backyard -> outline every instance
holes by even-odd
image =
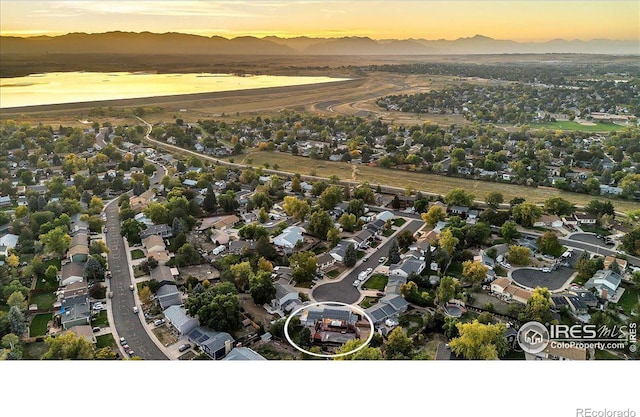
[[[39,314],[34,317],[31,322],[29,334],[31,338],[32,337],[42,336],[46,334],[47,330],[47,324],[52,318],[52,313],[45,313],[43,314]]]
[[[373,274],[362,286],[363,289],[374,289],[379,291],[383,291],[387,284],[388,280],[388,276],[383,274]]]
[[[633,309],[638,303],[638,289],[631,287],[626,288],[623,294],[618,303],[618,304],[624,311],[628,316]]]
[[[47,310],[52,308],[53,304],[56,300],[56,295],[52,293],[41,293],[37,294],[33,294],[30,296],[29,303],[37,305],[39,310]]]
[[[366,296],[365,297],[358,305],[364,309],[366,309],[370,307],[376,303],[378,299],[379,298],[374,297]]]
[[[34,342],[28,343],[23,345],[23,360],[40,360],[43,355],[47,352],[48,348],[45,342]]]

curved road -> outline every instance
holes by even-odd
[[[375,252],[368,254],[369,258],[367,261],[363,262],[342,276],[340,280],[316,286],[311,292],[311,296],[314,300],[319,302],[328,301],[335,301],[350,304],[356,303],[360,299],[361,294],[357,287],[353,287],[353,283],[360,272],[366,270],[369,266],[373,269],[379,265],[378,261],[381,256],[387,257],[389,247],[393,239],[391,238],[377,248]],[[425,224],[422,221],[412,220],[406,223],[395,232],[397,233],[403,230],[410,230],[413,234]]]
[[[104,211],[107,218],[106,227],[108,231],[105,235],[106,244],[110,251],[108,255],[108,264],[112,274],[109,284],[109,290],[113,293],[113,297],[109,300],[113,318],[113,323],[119,336],[125,338],[136,356],[146,360],[164,360],[168,359],[146,332],[141,321],[143,318],[133,313],[133,308],[136,304],[133,292],[129,289],[132,279],[124,242],[120,232],[120,226],[118,201],[117,197],[106,205]],[[150,181],[152,185],[160,182],[166,171],[161,165],[155,164],[157,169]],[[96,139],[104,145],[103,135]]]

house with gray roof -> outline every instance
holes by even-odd
[[[336,260],[328,253],[323,253],[317,256],[317,264],[319,269],[322,270],[329,268],[335,264]]]
[[[394,264],[390,265],[389,270],[389,276],[391,277],[392,275],[401,276],[406,278],[412,274],[420,274],[424,269],[426,265],[424,261],[418,260],[412,257],[405,259],[401,264]]]
[[[585,288],[588,289],[595,288],[596,291],[600,298],[609,299],[618,289],[621,283],[622,279],[620,275],[610,270],[598,270],[585,284]]]
[[[79,281],[83,281],[84,269],[84,264],[77,262],[68,262],[61,265],[61,270],[58,275],[58,279],[61,286],[65,286]]]
[[[283,284],[276,282],[274,285],[276,291],[275,298],[271,302],[271,307],[276,310],[284,311],[286,305],[290,302],[299,299],[299,292],[292,286],[287,284]]]
[[[160,287],[156,293],[157,299],[159,301],[161,309],[165,310],[169,307],[174,305],[178,305],[182,304],[181,293],[175,285],[164,285]]]
[[[152,235],[157,235],[163,238],[168,238],[173,236],[173,229],[166,224],[155,225],[149,226],[144,230],[140,232],[140,238],[145,239]]]
[[[303,237],[302,235],[304,231],[302,228],[295,226],[290,226],[283,230],[283,231],[280,235],[276,236],[273,240],[273,244],[275,245],[289,250],[294,248],[298,242],[303,241]]]
[[[80,325],[90,325],[91,313],[90,307],[87,294],[65,298],[62,301],[62,305],[57,314],[60,318],[61,325],[65,330]]]
[[[409,303],[400,295],[391,293],[388,291],[386,296],[382,297],[377,304],[374,305],[365,310],[374,323],[375,324],[379,324],[390,318],[396,318],[401,313],[407,310]]]
[[[333,247],[329,253],[337,262],[342,262],[344,261],[344,257],[346,254],[346,250],[349,244],[353,243],[345,240],[341,240],[334,248]]]
[[[161,284],[175,284],[176,282],[174,275],[172,273],[171,268],[164,265],[159,265],[152,269],[150,273],[151,279],[155,280]]]
[[[307,326],[313,326],[317,320],[336,320],[343,321],[348,324],[354,325],[357,321],[357,316],[352,312],[351,308],[347,307],[334,306],[330,307],[322,306],[304,309],[300,317],[301,324]]]
[[[170,326],[171,326],[181,335],[187,334],[195,328],[199,326],[199,322],[197,318],[194,318],[188,315],[184,308],[179,305],[172,305],[163,311],[166,319]]]
[[[213,359],[216,360],[224,358],[231,350],[234,342],[235,341],[232,336],[225,332],[218,332],[202,326],[198,326],[189,332],[187,336],[190,341],[196,344],[208,355]]]
[[[230,353],[222,360],[267,360],[264,357],[251,349],[247,347],[237,347],[232,349]]]

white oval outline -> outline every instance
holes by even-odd
[[[325,358],[335,358],[353,354],[367,346],[373,338],[374,330],[374,325],[373,321],[364,310],[357,306],[335,301],[326,301],[324,302],[317,302],[301,307],[290,314],[290,315],[285,322],[284,329],[285,337],[290,344],[296,349],[306,354],[313,356]],[[329,355],[327,354],[320,354],[308,351],[295,344],[290,338],[288,330],[288,326],[293,317],[302,310],[320,305],[338,305],[352,308],[363,315],[370,323],[370,334],[366,341],[359,347],[351,351],[345,353]]]

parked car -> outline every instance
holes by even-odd
[[[95,326],[97,327],[93,327],[92,330],[95,333],[99,332],[101,329],[102,328]]]
[[[128,344],[127,343],[124,337],[120,337],[120,344],[124,346],[124,345]]]
[[[384,263],[386,260],[386,258],[384,257],[380,257],[378,261],[380,263]]]
[[[353,286],[356,287],[360,284],[360,281],[359,280],[355,280],[353,283]]]
[[[364,256],[362,259],[363,262],[365,262],[369,260],[369,256]]]
[[[135,353],[134,352],[133,350],[129,348],[130,349],[126,350],[126,353],[131,357],[133,357]]]
[[[548,267],[543,267],[542,270],[542,272],[546,273],[550,273],[551,271],[552,270]]]
[[[133,308],[133,313],[136,314],[138,313],[138,308],[139,307],[135,306]]]
[[[134,286],[132,283],[130,286],[129,284],[129,289],[132,291],[134,291]]]
[[[154,321],[154,325],[157,326],[159,326],[165,323],[165,319],[158,319]]]
[[[180,351],[178,352],[183,352],[191,348],[191,344],[187,343],[180,346],[178,350]]]
[[[372,272],[374,270],[370,267],[366,269],[366,273],[368,274]]]
[[[384,297],[385,295],[385,293],[383,292],[377,292],[376,295],[378,297]]]

